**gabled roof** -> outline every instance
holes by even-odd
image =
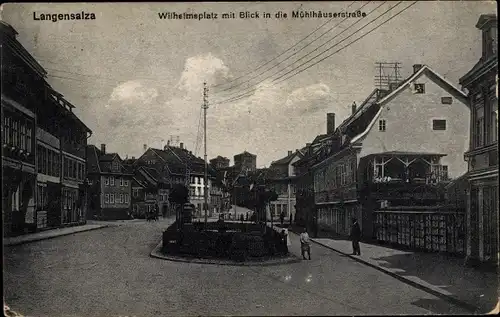
[[[120,157],[117,153],[108,153],[104,154],[94,145],[88,145],[87,148],[88,168],[89,172],[108,173],[117,173],[130,174],[134,171],[128,169],[123,166],[122,161]],[[112,171],[109,163],[117,158],[120,162],[120,171],[118,172]],[[91,169],[94,168],[94,170]]]
[[[189,168],[191,173],[204,174],[205,161],[201,158],[194,155],[190,151],[176,147],[166,146],[164,150],[150,148],[150,150],[154,151],[166,164],[171,173],[178,174],[186,174],[186,168]],[[212,166],[208,163],[208,174],[213,177],[215,176],[215,171]]]
[[[113,161],[117,156],[121,162],[121,159],[117,153],[106,153],[108,154],[101,155],[99,158],[99,160],[104,162],[109,161]]]
[[[298,150],[297,150],[290,155],[288,155],[285,157],[272,162],[271,161],[271,165],[279,165],[288,164],[292,161],[294,157],[298,156],[301,158],[303,157],[303,153]]]
[[[245,151],[239,154],[235,155],[234,156],[234,157],[245,156],[251,156],[253,157],[257,155],[255,155],[250,153],[245,150]]]
[[[390,101],[401,92],[410,84],[419,77],[425,72],[428,74],[430,79],[434,81],[438,81],[447,86],[451,93],[462,100],[467,105],[467,95],[463,92],[457,88],[450,82],[426,65],[423,65],[420,70],[415,73],[408,78],[399,85],[399,87],[394,90],[384,97],[372,104],[379,106],[380,108],[371,121],[366,129],[362,132],[356,136],[352,138],[350,142],[351,144],[356,142],[367,134],[375,123],[378,118],[383,110],[382,105]]]
[[[338,128],[340,131],[344,132],[347,127],[369,109],[379,98],[385,94],[389,93],[388,92],[377,88],[373,90],[370,94],[357,109],[354,114],[352,114],[339,125]]]

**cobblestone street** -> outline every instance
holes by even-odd
[[[381,272],[318,245],[312,244],[312,260],[288,265],[262,267],[239,267],[172,262],[149,257],[149,253],[160,242],[162,230],[168,226],[167,219],[156,222],[139,221],[118,223],[110,227],[17,246],[6,247],[4,261],[5,302],[15,311],[25,315],[48,316],[103,316],[216,315],[312,315],[417,314],[466,314],[464,310],[436,297],[401,282]],[[298,254],[299,250],[297,235],[291,235],[292,245],[291,251]]]

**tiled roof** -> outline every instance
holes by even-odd
[[[201,157],[197,157],[187,150],[176,147],[167,147],[163,150],[157,149],[153,149],[166,163],[170,172],[177,174],[186,174],[186,167],[189,167],[191,173],[200,174],[204,174],[204,168],[205,162]],[[209,163],[208,165],[208,172],[209,176],[214,177],[216,176],[215,170],[213,168]]]
[[[108,153],[104,154],[94,145],[87,145],[87,156],[88,160],[87,167],[89,172],[100,173],[117,173],[130,174],[134,171],[122,165],[122,161],[120,157],[117,153]],[[120,171],[116,172],[111,170],[110,164],[115,157],[119,160],[121,166]]]

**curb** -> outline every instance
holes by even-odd
[[[422,290],[435,296],[443,299],[456,305],[466,309],[473,313],[477,314],[480,308],[477,306],[469,303],[465,301],[459,299],[454,296],[448,295],[433,289],[414,281],[408,279],[396,273],[390,271],[379,266],[347,253],[338,250],[332,247],[317,241],[313,239],[310,240],[319,245],[334,251],[338,253],[348,257],[358,262],[362,263],[371,267],[379,271],[389,275],[401,281],[414,287]]]
[[[109,225],[102,225],[102,226],[79,231],[65,233],[57,235],[43,237],[21,241],[14,242],[10,243],[5,243],[2,245],[7,246],[14,246],[26,244],[40,241],[47,240],[64,236],[66,236],[83,232],[86,232],[105,228],[112,227]]]
[[[227,260],[218,260],[202,259],[192,258],[190,259],[181,257],[164,255],[160,250],[161,250],[163,242],[161,242],[150,252],[150,257],[155,258],[166,260],[174,262],[194,263],[199,264],[221,265],[232,266],[244,266],[248,267],[253,266],[276,266],[286,264],[298,263],[302,261],[294,255],[289,256],[288,258],[272,261],[272,260],[264,262],[239,262]]]

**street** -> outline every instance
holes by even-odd
[[[152,258],[148,254],[160,242],[162,230],[168,226],[168,219],[155,222],[138,221],[124,222],[120,225],[12,247],[6,247],[4,258],[5,303],[15,311],[24,315],[50,316],[121,316],[196,315],[299,315],[464,314],[468,312],[434,296],[408,285],[372,268],[316,244],[312,244],[312,260],[279,266],[260,266],[246,267],[209,265],[173,262]],[[298,236],[291,234],[291,251],[299,255]]]

